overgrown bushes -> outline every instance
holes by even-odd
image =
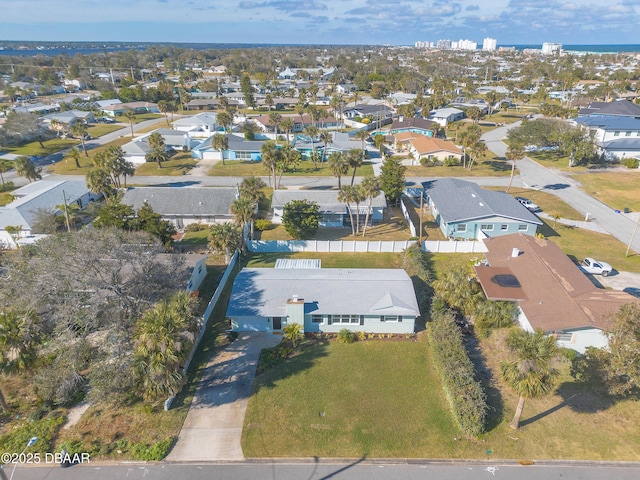
[[[620,163],[630,169],[637,169],[640,165],[640,161],[636,158],[623,158]]]
[[[32,437],[38,437],[37,442],[28,450],[33,453],[43,453],[52,452],[53,444],[53,440],[59,428],[65,421],[65,417],[52,415],[41,420],[27,422],[20,426],[15,428],[9,433],[0,437],[0,451],[5,452],[13,452],[18,453],[22,451]]]
[[[343,328],[338,332],[337,339],[338,342],[348,344],[353,343],[356,341],[357,337],[356,333],[352,331],[345,328]]]
[[[469,357],[463,343],[462,333],[456,324],[453,312],[446,310],[433,309],[431,313],[432,321],[428,324],[427,332],[434,358],[434,364],[442,381],[444,390],[450,405],[455,421],[463,433],[470,436],[476,436],[484,432],[486,415],[488,408],[486,395],[480,383],[474,379],[475,371],[474,366]]]

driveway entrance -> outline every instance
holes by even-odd
[[[178,462],[209,461],[223,461],[244,460],[240,443],[244,417],[261,350],[275,346],[280,342],[281,337],[270,333],[252,332],[242,332],[235,341],[213,358],[208,364],[198,387],[176,444],[166,460]]]

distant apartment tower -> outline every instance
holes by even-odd
[[[497,47],[497,41],[496,39],[487,37],[488,38],[484,38],[483,43],[483,47],[481,48],[485,51],[495,51]]]
[[[452,48],[452,44],[451,40],[438,40],[437,44],[437,48],[440,49],[450,49]]]
[[[452,42],[451,48],[455,49],[464,50],[476,50],[477,48],[477,42],[472,41],[467,39],[463,40],[462,39],[457,42]]]
[[[433,42],[425,41],[416,41],[414,45],[415,48],[433,48],[434,45]]]
[[[542,44],[542,54],[552,55],[558,53],[562,50],[562,44],[556,43],[550,43],[546,42]]]

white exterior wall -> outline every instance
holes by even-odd
[[[206,258],[202,258],[194,267],[188,284],[187,290],[191,292],[198,290],[204,279],[207,274],[206,262]]]
[[[356,332],[361,331],[368,333],[382,333],[409,334],[414,332],[415,324],[415,317],[403,316],[402,322],[382,322],[379,316],[365,316],[364,321],[364,325],[353,323],[335,323],[329,324],[325,315],[322,323],[313,323],[310,315],[305,315],[305,332],[315,332],[338,333],[340,330],[345,329]]]
[[[608,340],[603,331],[595,328],[586,328],[588,329],[568,330],[562,333],[572,334],[572,338],[570,342],[557,341],[558,346],[570,348],[575,350],[579,353],[584,353],[587,347],[606,348],[608,345]]]

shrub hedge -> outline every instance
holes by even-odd
[[[488,408],[486,395],[481,385],[475,378],[475,369],[464,346],[460,328],[456,325],[454,314],[450,311],[438,309],[432,309],[431,315],[432,319],[427,328],[427,333],[433,353],[435,366],[439,374],[456,423],[463,433],[470,436],[477,436],[484,432],[486,415]]]

